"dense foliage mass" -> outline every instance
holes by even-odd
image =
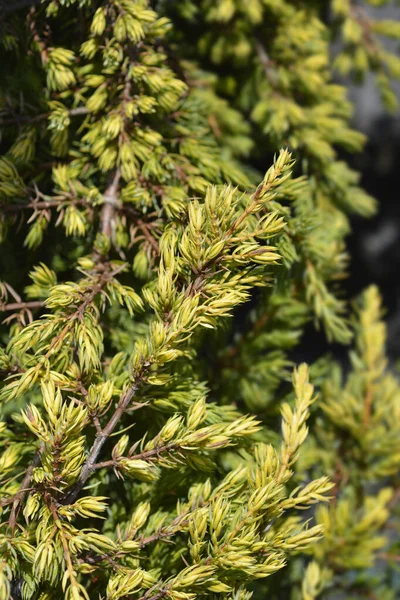
[[[393,600],[397,597],[396,565],[399,544],[400,386],[385,360],[385,331],[378,289],[369,287],[350,310],[339,288],[348,263],[345,244],[351,214],[373,215],[376,203],[359,186],[359,177],[343,159],[344,151],[360,151],[365,140],[350,124],[352,111],[345,88],[335,82],[335,71],[361,78],[372,70],[388,108],[395,108],[390,78],[400,74],[400,59],[386,51],[380,36],[400,37],[399,23],[372,20],[365,8],[352,1],[240,0],[188,0],[151,2],[147,0],[45,0],[30,7],[5,5],[1,34],[2,78],[0,97],[0,224],[1,252],[0,441],[0,600],[106,599],[185,600],[208,597],[216,600],[350,598]],[[294,364],[294,350],[307,344],[307,327],[319,327],[329,341],[352,345],[346,368],[323,356],[312,366]],[[340,40],[340,50],[332,58],[331,41]]]

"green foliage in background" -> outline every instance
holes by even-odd
[[[126,0],[46,0],[31,7],[5,11],[1,32],[0,144],[1,338],[0,355],[0,600],[112,600],[125,599],[216,600],[350,598],[394,600],[398,595],[399,525],[396,508],[400,493],[400,387],[385,358],[385,331],[378,289],[370,287],[350,309],[339,285],[349,266],[345,245],[351,215],[371,216],[376,202],[359,187],[359,176],[343,159],[343,152],[361,151],[365,137],[351,127],[352,106],[335,78],[338,72],[360,79],[372,71],[388,109],[396,108],[390,79],[400,74],[399,59],[386,51],[380,36],[400,37],[398,23],[372,20],[366,9],[351,1],[227,0],[170,1]],[[344,368],[327,356],[310,366],[294,364],[314,326],[330,341],[349,345],[349,362]],[[331,45],[339,40],[335,57]]]

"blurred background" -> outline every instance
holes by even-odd
[[[345,159],[362,174],[361,186],[379,202],[377,214],[371,219],[354,218],[352,224],[352,233],[347,240],[350,257],[349,278],[345,283],[348,297],[352,298],[371,283],[376,283],[380,288],[386,310],[386,319],[388,326],[388,355],[391,360],[396,361],[400,355],[400,112],[390,115],[384,109],[374,82],[374,76],[369,76],[362,85],[355,85],[346,80],[340,81],[349,88],[349,95],[355,106],[353,123],[356,129],[362,131],[370,138],[364,152],[359,155],[343,155]],[[382,6],[376,9],[368,5],[364,5],[364,9],[373,16],[378,14],[380,19],[391,19],[400,21],[400,6]],[[320,351],[323,340],[318,336],[310,350],[310,357],[316,358],[319,354],[313,349]],[[386,47],[395,53],[399,53],[398,42],[388,42]],[[340,357],[345,357],[347,351],[341,347],[336,347],[333,352]],[[400,102],[400,82],[393,83]]]

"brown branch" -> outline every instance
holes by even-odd
[[[105,286],[112,278],[115,274],[115,272],[111,273],[106,271],[99,276],[98,281],[90,290],[84,293],[82,302],[76,310],[72,314],[68,315],[66,324],[60,333],[55,337],[53,339],[48,350],[45,355],[45,358],[48,359],[54,349],[65,337],[69,331],[74,321],[78,319],[83,319],[86,310],[93,301],[96,295],[102,291]]]
[[[175,532],[178,525],[185,525],[186,523],[182,517],[177,523],[177,519],[170,525],[160,529],[153,534],[146,537],[141,538],[139,541],[140,548],[143,548],[149,544],[162,539],[167,539],[173,536]],[[185,513],[185,515],[189,513]]]
[[[136,394],[143,379],[151,364],[150,360],[146,360],[143,364],[134,381],[130,388],[121,396],[116,410],[102,431],[97,433],[96,438],[85,462],[81,470],[80,476],[77,481],[67,493],[60,500],[60,504],[70,504],[74,502],[88,479],[96,468],[97,460],[100,453],[105,443],[116,427],[124,414],[127,411],[132,400]],[[143,402],[143,406],[147,404]]]
[[[51,113],[42,113],[35,115],[17,115],[13,117],[0,120],[0,126],[12,125],[14,124],[35,123],[43,121],[48,119]],[[68,112],[69,116],[87,115],[90,111],[85,107],[84,106],[71,109]]]
[[[70,504],[75,501],[83,487],[95,468],[94,466],[101,451],[105,443],[119,422],[121,418],[126,411],[131,401],[135,395],[138,389],[140,380],[140,375],[126,393],[121,397],[116,410],[102,431],[96,435],[96,439],[82,468],[79,479],[61,500],[61,504]]]
[[[274,88],[278,82],[277,78],[277,74],[274,67],[274,63],[268,55],[261,41],[257,40],[256,43],[256,50],[259,61],[261,65],[268,80]]]
[[[54,523],[58,530],[60,539],[62,544],[64,557],[67,568],[69,578],[72,588],[78,587],[78,584],[68,544],[62,525],[61,519],[54,504],[50,501],[49,508],[54,519]]]
[[[370,421],[372,409],[373,399],[373,391],[372,387],[371,382],[368,382],[367,385],[366,393],[365,397],[363,417],[363,425],[364,429],[367,429]]]
[[[162,527],[154,533],[146,537],[141,537],[138,541],[141,549],[147,545],[156,541],[164,539],[166,540],[174,535],[177,529],[175,528],[184,526],[189,523],[189,517],[191,513],[198,509],[203,508],[211,504],[214,498],[213,496],[206,501],[199,501],[199,503],[178,516],[168,525]]]
[[[171,442],[162,446],[158,446],[152,449],[139,453],[135,455],[126,457],[126,459],[131,460],[143,460],[152,459],[160,455],[161,453],[168,452],[179,447],[179,444],[176,442]],[[121,459],[125,459],[125,457],[118,457],[118,458],[93,464],[92,467],[93,470],[103,468],[113,467],[117,467],[118,463]]]
[[[143,597],[142,596],[142,600],[158,600],[161,598],[165,597],[169,593],[169,589],[167,588],[161,588],[158,592],[154,594],[149,596],[147,591]]]
[[[22,482],[21,483],[19,492],[13,497],[13,504],[9,521],[9,525],[12,531],[14,531],[18,515],[18,507],[24,498],[29,489],[29,487],[34,469],[40,464],[41,455],[44,449],[44,443],[41,443],[40,447],[33,460],[31,464],[28,468]],[[6,502],[2,501],[1,504],[6,503],[8,504],[11,499],[7,499],[10,500]]]
[[[364,9],[360,6],[351,3],[350,12],[351,17],[359,24],[362,30],[363,39],[369,51],[376,54],[380,51],[376,40],[373,34],[372,24],[372,20]]]
[[[159,245],[151,230],[157,226],[157,221],[147,223],[140,215],[140,213],[131,206],[125,205],[118,200],[117,191],[112,182],[104,194],[104,200],[100,217],[100,231],[103,231],[107,236],[111,233],[113,220],[115,212],[127,215],[131,215],[135,221],[134,227],[140,231],[142,235],[136,239],[143,239],[151,245],[156,255],[159,255]],[[15,213],[19,211],[30,210],[36,211],[43,210],[59,209],[69,205],[80,206],[87,208],[92,209],[93,205],[85,198],[57,198],[50,200],[31,200],[25,203],[18,203],[3,205],[0,206],[0,212],[6,212]]]
[[[377,554],[377,556],[382,559],[387,561],[391,561],[400,562],[400,555],[393,554],[385,552],[382,552]]]
[[[104,235],[109,238],[112,236],[114,229],[114,221],[115,213],[118,203],[118,188],[120,177],[121,177],[120,170],[116,168],[113,178],[110,184],[107,188],[103,196],[103,204],[100,219],[100,232]]]
[[[13,303],[5,304],[0,303],[0,312],[5,312],[21,310],[27,310],[44,307],[44,301],[29,301],[27,302],[17,302]]]
[[[258,202],[261,195],[263,194],[267,194],[270,190],[274,181],[279,177],[282,172],[282,168],[279,168],[273,180],[266,183],[262,182],[257,186],[255,193],[251,195],[251,201],[248,206],[244,209],[242,213],[234,222],[227,231],[225,235],[225,239],[228,239],[240,226],[243,222],[251,213],[254,205]]]
[[[112,179],[103,196],[103,205],[100,220],[100,232],[107,237],[110,238],[114,235],[114,220],[115,214],[118,204],[118,187],[121,174],[120,169],[116,168]],[[125,117],[125,104],[129,101],[130,97],[131,82],[130,77],[130,71],[128,67],[125,79],[125,83],[122,95],[122,105],[123,117]],[[123,135],[121,132],[119,139],[119,144],[123,139]]]
[[[16,212],[22,210],[41,210],[59,208],[63,206],[72,204],[76,206],[81,206],[93,209],[93,205],[85,198],[63,198],[55,197],[54,199],[41,201],[31,200],[25,203],[18,203],[3,205],[0,206],[0,211],[9,212]],[[155,250],[159,251],[158,245],[156,241],[152,236],[150,231],[155,225],[156,221],[147,223],[140,217],[140,213],[131,206],[119,202],[115,202],[115,210],[124,214],[130,214],[136,221],[136,227],[141,230],[145,239],[152,244]],[[112,199],[110,204],[114,204],[114,199]]]
[[[100,232],[107,237],[110,238],[114,235],[114,220],[115,214],[118,204],[118,186],[121,175],[120,169],[117,168],[111,181],[103,196],[103,205],[100,220]],[[130,98],[131,83],[130,76],[130,71],[128,67],[125,79],[125,83],[122,95],[122,105],[123,117],[125,117],[125,106]],[[119,144],[123,139],[123,135],[121,132],[119,139]]]
[[[43,210],[47,209],[58,208],[64,204],[71,204],[79,206],[91,206],[86,199],[81,199],[77,198],[75,199],[71,199],[63,198],[62,200],[40,201],[32,200],[26,203],[20,203],[4,205],[0,206],[0,211],[11,212],[16,212],[20,210],[27,210],[31,209],[36,210]]]
[[[157,256],[160,252],[159,245],[157,241],[153,236],[150,230],[151,230],[151,226],[140,218],[138,219],[137,220],[137,225],[143,234],[144,239],[152,246]]]
[[[82,470],[80,479],[77,485],[74,493],[78,494],[81,488],[91,472],[91,463],[95,461],[105,441],[115,427],[137,389],[134,384],[120,402],[117,410],[105,428],[98,435],[89,457]],[[48,358],[56,345],[59,344],[68,332],[71,326],[71,322],[77,319],[83,318],[86,309],[94,299],[97,294],[101,292],[104,286],[117,272],[112,272],[106,271],[100,275],[97,283],[88,291],[81,304],[68,318],[68,322],[59,335],[54,338],[45,356]],[[11,498],[0,500],[0,506],[13,503],[10,519],[9,521],[11,529],[14,530],[18,514],[17,510],[27,491],[32,475],[34,468],[40,464],[40,456],[43,451],[44,445],[42,444],[32,463],[28,468],[18,493]],[[14,303],[14,306],[21,307],[29,303]]]

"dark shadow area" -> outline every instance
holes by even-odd
[[[399,356],[400,348],[400,206],[399,199],[400,147],[400,125],[397,119],[386,116],[379,118],[371,128],[369,135],[370,140],[365,150],[361,155],[352,157],[351,163],[362,173],[361,186],[378,200],[378,210],[376,216],[368,220],[357,218],[352,219],[352,233],[348,239],[348,250],[351,258],[350,273],[346,286],[349,297],[353,297],[371,283],[377,284],[381,291],[386,312],[386,319],[388,326],[388,349],[389,359],[395,359]]]

